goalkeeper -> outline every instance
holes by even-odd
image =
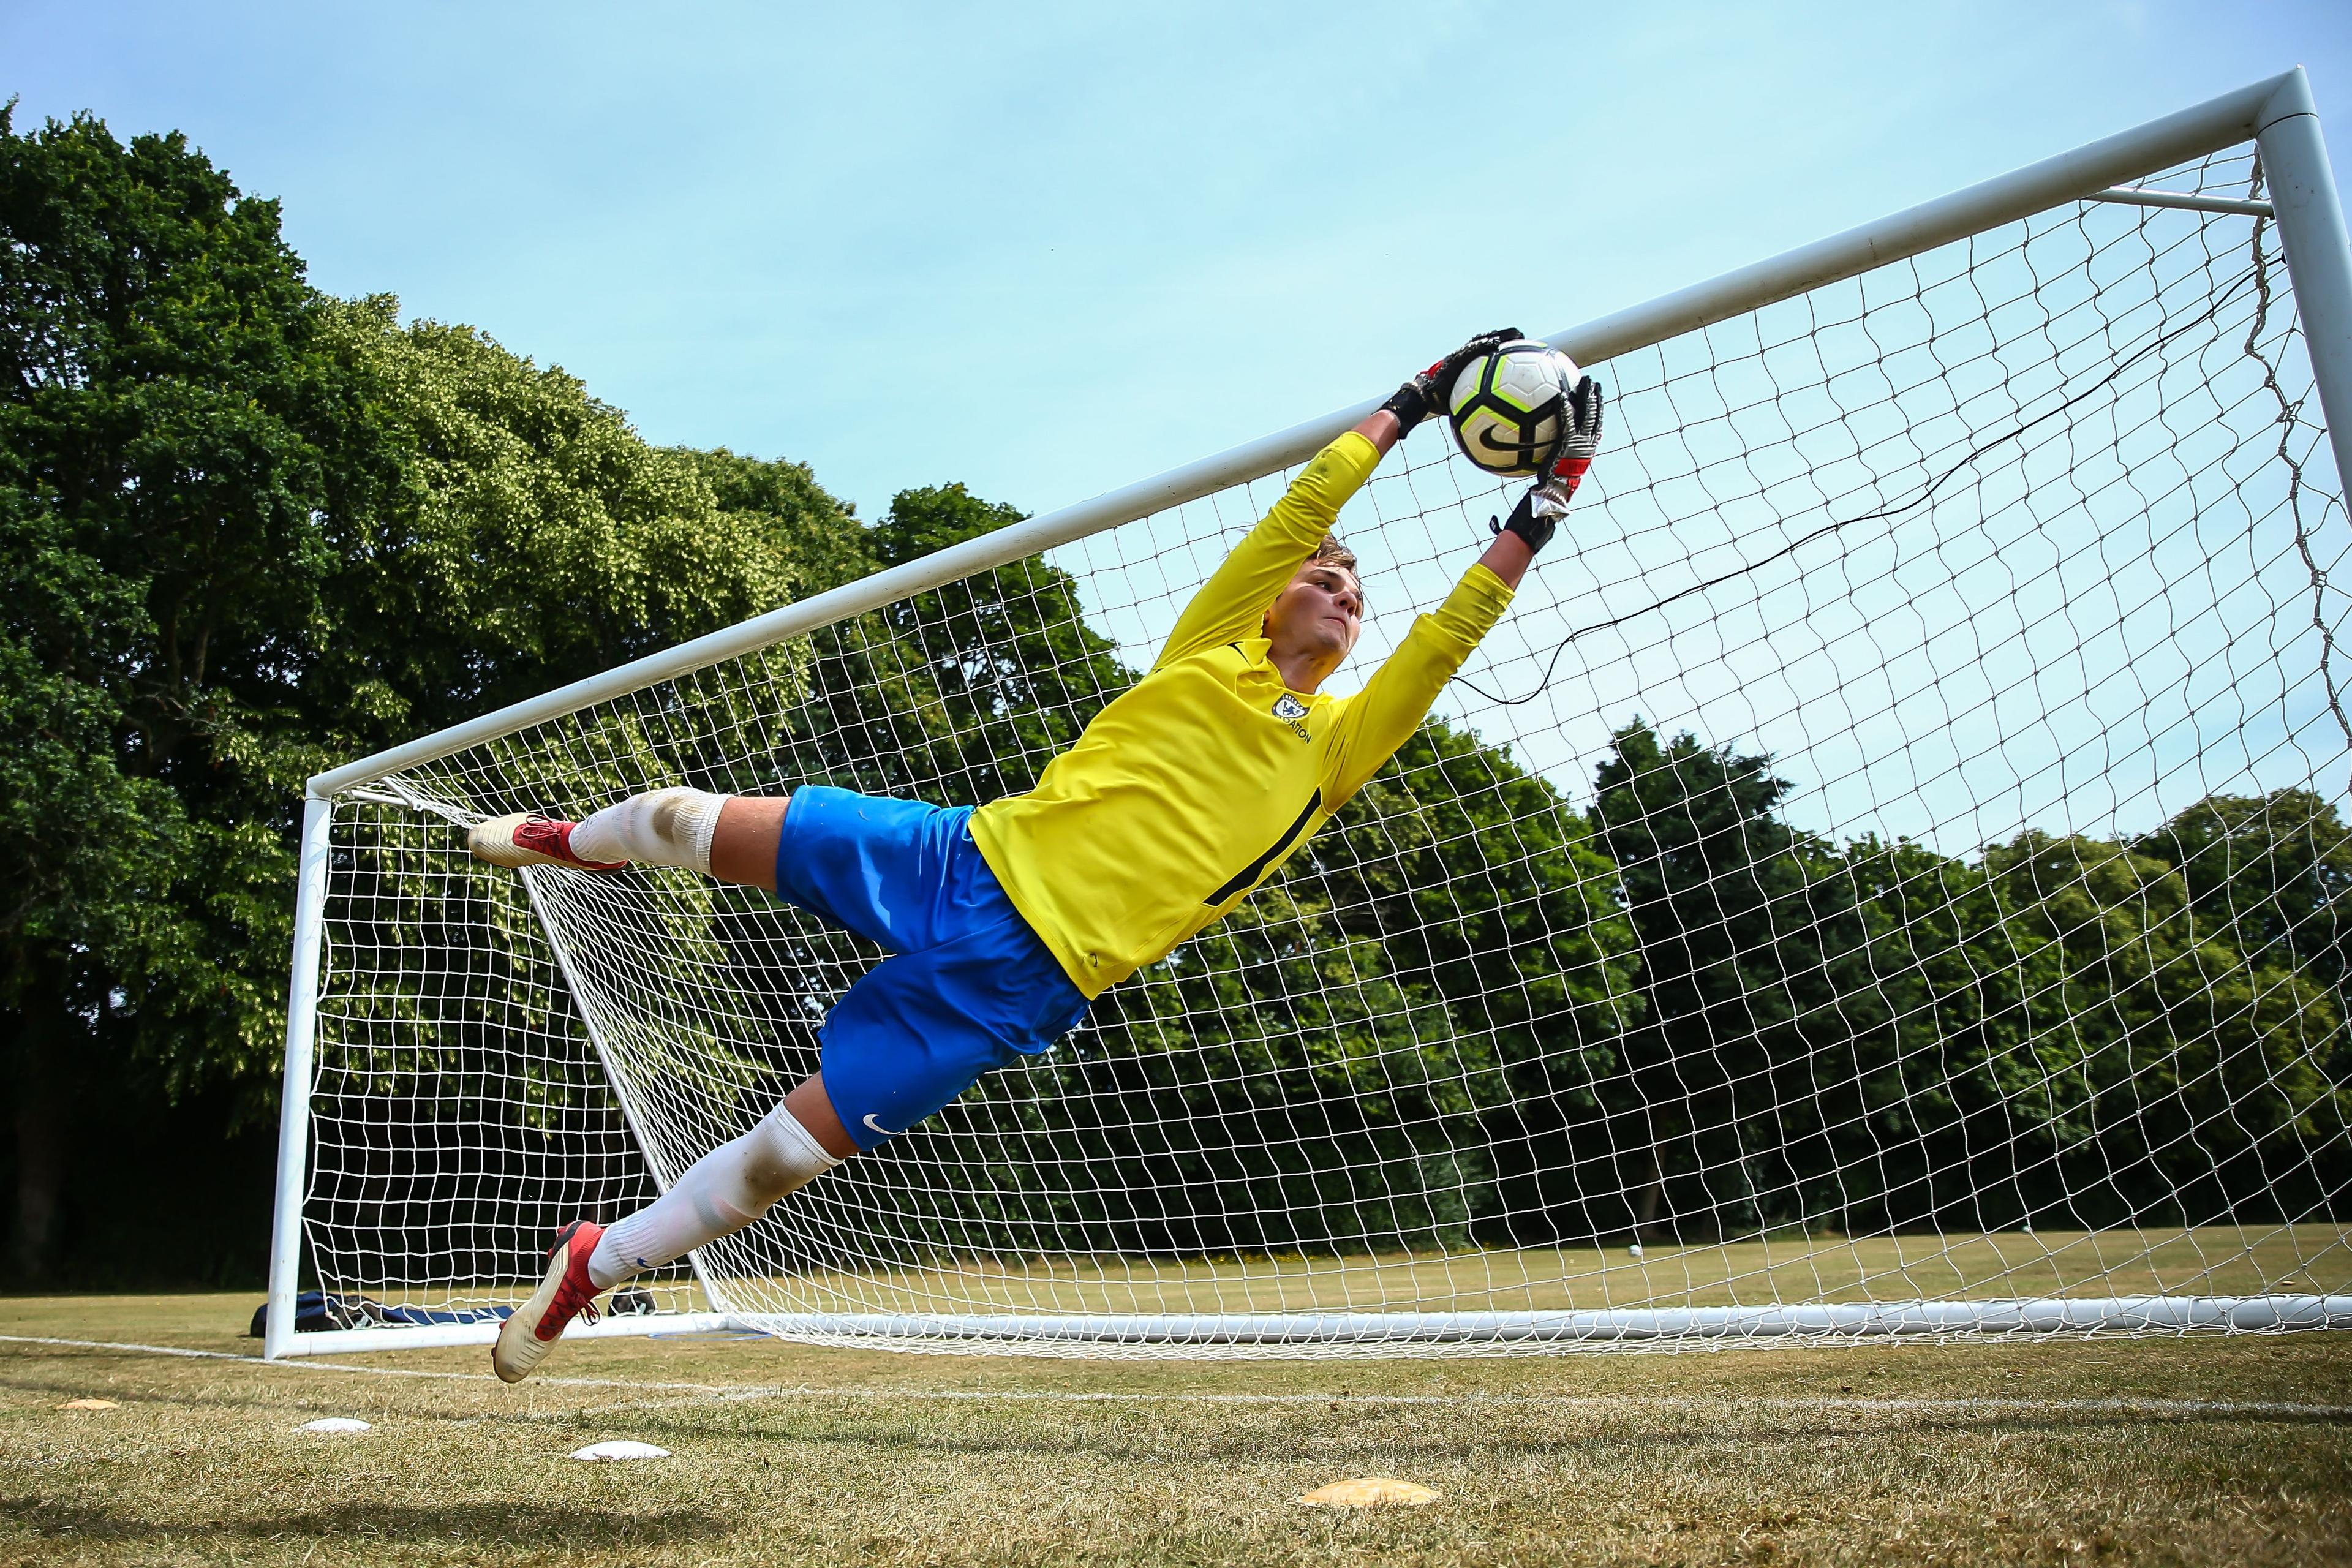
[[[807,1182],[936,1112],[988,1070],[1046,1050],[1081,1021],[1094,997],[1227,914],[1357,792],[1414,731],[1439,692],[1506,608],[1598,447],[1601,397],[1590,377],[1576,387],[1559,447],[1479,560],[1352,698],[1319,692],[1357,643],[1365,600],[1354,557],[1327,530],[1390,447],[1437,405],[1461,369],[1517,332],[1485,333],[1409,381],[1378,410],[1322,450],[1186,606],[1148,676],[1102,710],[1027,794],[956,809],[805,785],[784,797],[724,796],[677,787],[634,796],[575,824],[524,814],[483,822],[468,837],[474,857],[501,866],[559,864],[603,872],[633,864],[680,867],[767,890],[878,945],[892,954],[848,988],[822,1025],[819,1068],[751,1131],[699,1160],[656,1203],[605,1227],[578,1220],[557,1236],[541,1288],[506,1321],[492,1356],[499,1377],[519,1382],[603,1289],[739,1229]]]

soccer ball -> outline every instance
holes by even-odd
[[[1538,342],[1517,339],[1465,365],[1447,395],[1449,416],[1461,450],[1476,467],[1494,474],[1511,478],[1535,474],[1558,441],[1569,418],[1568,395],[1581,375],[1570,357]]]

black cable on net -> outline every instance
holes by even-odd
[[[1923,485],[1910,499],[1880,510],[1826,522],[1768,554],[1717,576],[1687,585],[1639,608],[1572,630],[1555,646],[1536,685],[1523,695],[1507,698],[1491,692],[1466,676],[1456,675],[1455,681],[1497,706],[1515,707],[1533,700],[1549,688],[1561,656],[1580,638],[1614,628],[1657,612],[1679,601],[1746,576],[1793,554],[1809,544],[1860,523],[1899,518],[1932,502],[1946,483],[1994,449],[2020,439],[2038,426],[2104,391],[2142,361],[2193,330],[2212,321],[2235,296],[2255,282],[2260,268],[2250,265],[2214,296],[2203,310],[2160,333],[2120,361],[2097,380],[2047,410],[1980,444]]]

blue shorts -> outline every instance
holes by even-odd
[[[870,1150],[948,1104],[987,1071],[1047,1050],[1083,1019],[1089,1003],[1009,900],[969,834],[970,807],[948,809],[822,786],[803,786],[791,795],[778,847],[777,886],[779,896],[882,947],[893,954],[854,984],[831,1010],[820,1030],[822,1079],[833,1107],[859,1147]]]

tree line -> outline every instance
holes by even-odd
[[[1099,1006],[1096,1027],[1056,1058],[1057,1095],[986,1094],[971,1115],[1053,1123],[1104,1177],[1055,1190],[1053,1172],[1003,1172],[1004,1241],[1042,1215],[1114,1246],[1180,1250],[1324,1244],[1378,1235],[1528,1243],[1626,1233],[1720,1234],[1806,1223],[1852,1229],[2335,1211],[2346,1181],[2347,832],[2333,802],[2302,791],[2210,798],[2128,842],[2032,835],[1957,859],[1910,843],[1831,843],[1789,825],[1772,762],[1627,718],[1583,802],[1459,728],[1433,721],[1250,909]],[[0,847],[9,869],[0,923],[10,1243],[19,1279],[106,1276],[186,1227],[140,1196],[167,1191],[224,1216],[166,1272],[250,1276],[267,1227],[267,1131],[276,1109],[299,797],[310,773],[1013,520],[958,485],[905,492],[866,525],[798,464],[648,444],[578,382],[465,327],[402,320],[392,297],[337,300],[310,286],[272,202],[247,195],[178,134],[120,139],[88,116],[22,132],[0,114]],[[791,739],[783,766],[884,790],[953,779],[974,800],[1017,788],[1134,676],[1087,621],[1074,580],[1031,560],[877,613],[822,643],[813,680],[831,720]]]

